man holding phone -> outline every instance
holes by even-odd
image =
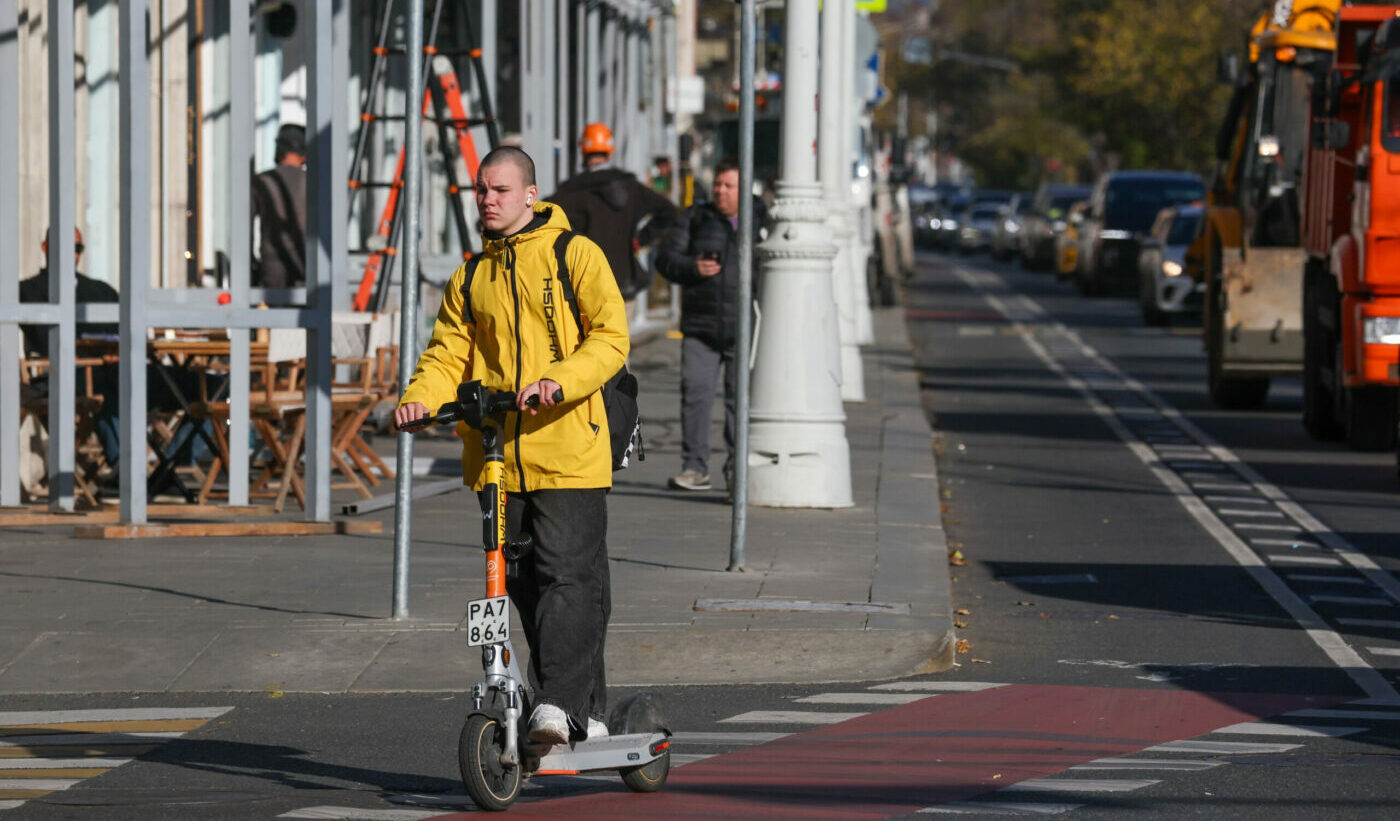
[[[723,159],[716,169],[710,202],[696,204],[683,212],[657,253],[656,268],[664,277],[682,286],[681,322],[682,342],[682,471],[669,479],[669,488],[686,491],[704,491],[712,488],[709,472],[710,417],[721,365],[724,371],[726,461],[723,469],[727,488],[731,493],[735,438],[735,395],[738,373],[735,348],[739,309],[739,255],[738,244],[739,172],[736,162]],[[758,238],[763,206],[756,199],[754,210],[754,235]]]

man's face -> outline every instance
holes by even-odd
[[[728,170],[716,175],[712,191],[715,207],[726,216],[736,216],[738,212],[739,198],[739,174],[737,170]]]
[[[479,170],[476,183],[475,196],[482,222],[486,229],[503,234],[514,233],[528,223],[532,215],[531,203],[538,193],[534,185],[525,186],[522,171],[513,162],[502,162]]]

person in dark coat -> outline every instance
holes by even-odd
[[[276,141],[275,167],[256,176],[253,183],[252,198],[253,217],[258,221],[257,265],[253,285],[267,288],[287,288],[305,285],[306,221],[306,161],[305,128],[298,125],[284,125],[279,130]]]
[[[724,370],[725,422],[724,434],[727,452],[724,474],[731,493],[735,440],[735,393],[739,371],[735,349],[739,311],[739,254],[738,239],[739,173],[737,164],[726,159],[716,167],[711,202],[698,204],[683,211],[659,249],[656,269],[667,279],[682,286],[680,329],[682,333],[682,471],[668,481],[672,489],[695,491],[710,490],[709,459],[710,416],[721,366]],[[754,240],[758,240],[764,207],[756,200],[754,206]]]
[[[676,208],[668,199],[641,182],[632,174],[612,166],[610,162],[614,147],[613,135],[604,123],[591,123],[585,128],[580,144],[584,156],[585,170],[565,181],[548,201],[563,208],[572,229],[594,241],[604,252],[626,304],[629,326],[635,313],[636,295],[650,285],[650,273],[636,258],[637,249],[664,235],[676,216]]]

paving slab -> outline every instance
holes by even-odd
[[[616,685],[739,682],[808,682],[887,678],[951,667],[954,645],[946,554],[933,445],[901,312],[884,308],[876,314],[877,342],[864,351],[868,402],[845,405],[855,506],[840,510],[750,509],[743,572],[729,572],[731,512],[720,480],[712,492],[670,492],[665,480],[680,469],[679,339],[658,335],[634,346],[630,364],[641,382],[646,458],[617,476],[609,501],[609,547],[614,609],[607,649],[609,681]],[[12,604],[0,645],[0,693],[112,691],[456,691],[477,674],[476,654],[456,630],[467,600],[480,597],[483,585],[477,508],[473,494],[458,490],[417,499],[414,509],[408,621],[390,619],[393,509],[371,512],[359,520],[384,522],[385,534],[239,539],[161,539],[112,543],[71,538],[72,527],[11,529],[0,542],[0,599]],[[417,438],[416,460],[456,461],[461,444],[449,431]],[[826,604],[889,603],[899,607],[892,613],[786,608],[783,603],[800,600]],[[695,610],[699,598],[754,602],[756,612]],[[712,463],[722,463],[721,402],[715,402]],[[372,444],[392,459],[393,438],[381,436]]]

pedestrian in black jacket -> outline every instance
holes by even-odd
[[[708,470],[710,418],[720,366],[724,367],[725,423],[724,432],[727,454],[724,470],[726,483],[731,492],[735,441],[735,393],[739,371],[735,348],[739,310],[739,257],[738,238],[739,172],[736,164],[726,159],[717,166],[711,201],[684,210],[657,253],[657,270],[667,279],[682,286],[681,310],[682,354],[682,472],[669,480],[670,488],[691,491],[708,490],[712,486]],[[762,205],[755,201],[754,234],[757,239],[762,218]]]
[[[603,251],[625,301],[629,325],[634,317],[636,295],[650,286],[650,272],[636,259],[636,250],[664,235],[675,218],[676,208],[668,199],[641,182],[632,174],[609,165],[614,146],[613,134],[604,123],[591,123],[585,129],[580,144],[584,155],[585,171],[565,181],[548,201],[562,207],[572,229],[594,241]]]

